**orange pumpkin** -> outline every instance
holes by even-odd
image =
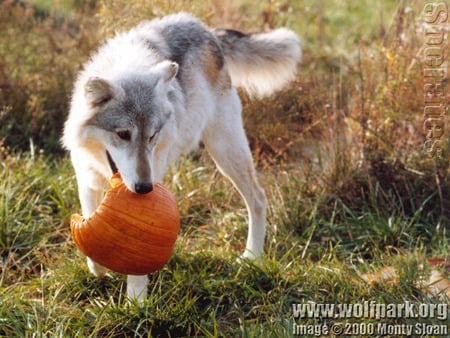
[[[180,217],[176,199],[168,189],[159,183],[154,184],[153,191],[147,194],[136,194],[128,190],[120,178],[120,174],[115,174],[111,180],[112,188],[108,190],[101,204],[91,217],[84,219],[78,214],[73,214],[71,218],[71,231],[74,242],[83,253],[99,264],[114,271],[125,274],[142,275],[153,272],[163,267],[171,257],[180,225]]]

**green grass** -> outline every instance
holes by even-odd
[[[441,303],[440,299],[429,296],[416,285],[427,272],[419,267],[429,255],[447,255],[449,242],[445,233],[434,231],[424,239],[416,233],[426,234],[420,223],[398,217],[388,220],[370,211],[326,219],[319,213],[317,204],[301,206],[306,183],[287,172],[261,174],[271,204],[268,221],[267,255],[260,264],[249,262],[237,263],[237,258],[244,245],[246,226],[245,211],[241,201],[228,182],[220,177],[210,160],[185,159],[174,171],[174,178],[165,182],[176,193],[182,213],[182,226],[173,257],[162,270],[151,275],[149,286],[150,294],[143,307],[128,303],[125,297],[125,276],[113,273],[99,280],[88,272],[84,259],[71,240],[68,219],[70,213],[79,210],[73,174],[68,159],[55,159],[43,154],[35,155],[4,152],[0,175],[1,188],[0,199],[0,248],[2,268],[0,284],[0,336],[37,337],[69,337],[190,336],[288,337],[292,335],[293,317],[291,307],[292,303],[356,303],[365,300],[374,300],[381,303],[402,303],[406,300],[416,303]],[[398,269],[400,276],[398,283],[369,287],[358,277],[360,273],[376,270],[383,265],[391,265]],[[410,319],[388,319],[392,323],[411,323]],[[439,319],[426,319],[427,323],[443,324]],[[336,202],[334,210],[347,210]],[[305,323],[317,323],[317,319],[308,319]]]

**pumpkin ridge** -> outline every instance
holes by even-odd
[[[149,225],[148,227],[150,231],[140,230],[136,227],[135,227],[130,224],[126,224],[127,227],[132,227],[138,230],[134,232],[138,236],[131,235],[127,236],[127,231],[128,233],[129,228],[125,229],[125,231],[120,231],[117,226],[115,226],[109,222],[105,220],[104,216],[101,214],[96,214],[96,217],[100,219],[103,223],[107,223],[108,230],[113,231],[120,236],[125,237],[126,240],[136,240],[145,244],[150,244],[153,246],[162,248],[168,246],[166,245],[161,246],[161,241],[155,241],[154,235],[159,235],[159,232],[156,234],[151,229]],[[176,237],[173,241],[175,244]],[[167,241],[164,242],[167,243]],[[174,236],[169,236],[172,237]]]
[[[90,219],[88,219],[83,222],[83,226],[78,229],[77,234],[78,242],[75,240],[81,251],[87,256],[94,259],[95,262],[102,263],[93,258],[98,258],[97,252],[102,251],[106,251],[110,252],[114,250],[114,244],[112,244],[110,240],[105,240],[101,234],[96,231],[96,227],[90,224]]]
[[[151,227],[156,229],[160,232],[164,232],[168,235],[173,235],[173,233],[178,233],[179,227],[179,221],[178,223],[174,216],[167,222],[168,224],[177,222],[177,228],[173,227],[173,231],[169,228],[160,226],[157,226],[154,221],[148,222],[148,223],[139,218],[132,214],[127,214],[126,217],[131,219],[136,222],[136,226],[130,222],[130,225],[136,228],[139,228],[143,226],[147,228],[147,227]],[[118,209],[113,206],[105,204],[104,204],[99,207],[109,210],[107,211],[110,213],[122,213],[122,210]],[[104,212],[100,213],[98,214],[104,214],[102,213]],[[127,223],[129,222],[125,222],[123,223]]]
[[[105,202],[107,203],[111,202],[116,204],[118,202],[117,199],[120,198],[120,202],[126,204],[127,208],[135,209],[137,213],[141,213],[145,214],[149,210],[153,210],[154,212],[167,214],[170,215],[174,210],[170,206],[171,202],[173,204],[177,203],[173,196],[168,195],[163,191],[158,192],[154,190],[154,191],[146,195],[139,195],[131,192],[124,186],[119,189],[121,190],[113,191],[109,191],[112,193],[105,196]],[[154,194],[159,193],[159,196]]]

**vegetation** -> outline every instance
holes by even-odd
[[[292,303],[358,303],[362,302],[432,304],[449,302],[445,295],[432,295],[423,285],[430,272],[427,257],[449,257],[450,199],[449,136],[443,142],[444,157],[429,158],[422,149],[426,135],[423,126],[423,62],[421,50],[424,45],[423,3],[419,1],[352,2],[340,0],[302,1],[151,1],[109,1],[79,0],[27,2],[0,0],[0,270],[0,336],[36,337],[225,336],[293,336],[293,324],[332,324],[328,318],[293,318]],[[150,276],[149,296],[143,307],[128,303],[124,296],[125,277],[114,273],[100,280],[89,274],[82,255],[71,240],[68,222],[70,214],[79,210],[73,170],[58,141],[66,113],[74,76],[96,45],[119,28],[129,27],[138,21],[180,10],[193,12],[211,25],[231,27],[248,31],[288,25],[302,36],[305,52],[297,80],[284,91],[261,101],[252,101],[242,92],[245,124],[262,183],[269,198],[267,254],[261,263],[236,262],[244,247],[247,220],[244,206],[238,195],[220,175],[203,149],[182,160],[166,178],[166,183],[177,196],[182,216],[182,226],[173,259],[160,271]],[[399,271],[397,280],[369,285],[359,276],[388,265]],[[449,319],[429,318],[386,318],[382,322],[399,324],[425,323],[450,326]],[[341,321],[360,323],[378,323],[374,318],[350,318]],[[440,273],[448,277],[444,266]]]

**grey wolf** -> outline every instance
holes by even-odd
[[[230,179],[245,201],[249,216],[249,227],[244,258],[257,258],[262,254],[265,235],[266,194],[258,183],[251,154],[241,118],[241,106],[236,87],[243,87],[253,96],[261,97],[273,93],[294,78],[301,51],[299,39],[292,31],[282,28],[265,33],[245,34],[234,30],[209,28],[197,19],[184,12],[142,23],[129,31],[119,33],[102,45],[81,70],[74,86],[69,115],[65,124],[62,143],[69,150],[76,175],[83,217],[90,217],[101,201],[114,167],[119,171],[128,189],[139,194],[151,192],[153,183],[162,180],[168,167],[182,155],[192,151],[202,142],[222,173]],[[147,276],[127,276],[127,292],[129,297],[142,301],[147,293]],[[106,273],[106,269],[87,258],[89,269],[96,275],[100,276]]]

